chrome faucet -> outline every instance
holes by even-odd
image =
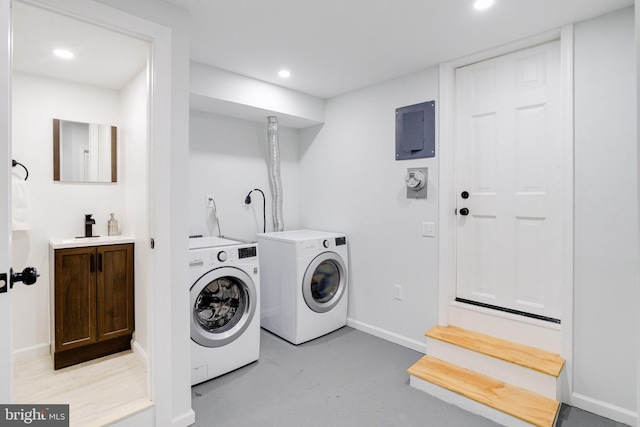
[[[92,228],[92,227],[95,223],[95,219],[91,218],[93,214],[85,214],[85,237],[93,237]]]

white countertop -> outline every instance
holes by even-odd
[[[58,238],[53,238],[49,240],[49,245],[54,249],[59,249],[81,247],[116,244],[133,243],[135,239],[131,236],[100,236],[98,237],[94,237]]]

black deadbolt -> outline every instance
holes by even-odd
[[[467,216],[469,213],[469,209],[467,208],[461,208],[460,211],[460,215],[465,216]]]
[[[461,197],[464,199],[468,199],[469,197],[469,193],[467,191],[463,191],[461,194]]]

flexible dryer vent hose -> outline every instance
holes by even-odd
[[[282,215],[282,186],[280,172],[280,155],[277,117],[273,116],[268,116],[268,126],[267,131],[269,147],[269,174],[272,193],[272,211],[274,231],[284,231],[284,225]]]

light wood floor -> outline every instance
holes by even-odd
[[[50,355],[24,361],[16,361],[14,367],[14,395],[16,403],[35,404],[70,404],[70,426],[101,426],[108,425],[153,406],[147,395],[147,375],[144,365],[133,352],[128,351],[54,371]]]

